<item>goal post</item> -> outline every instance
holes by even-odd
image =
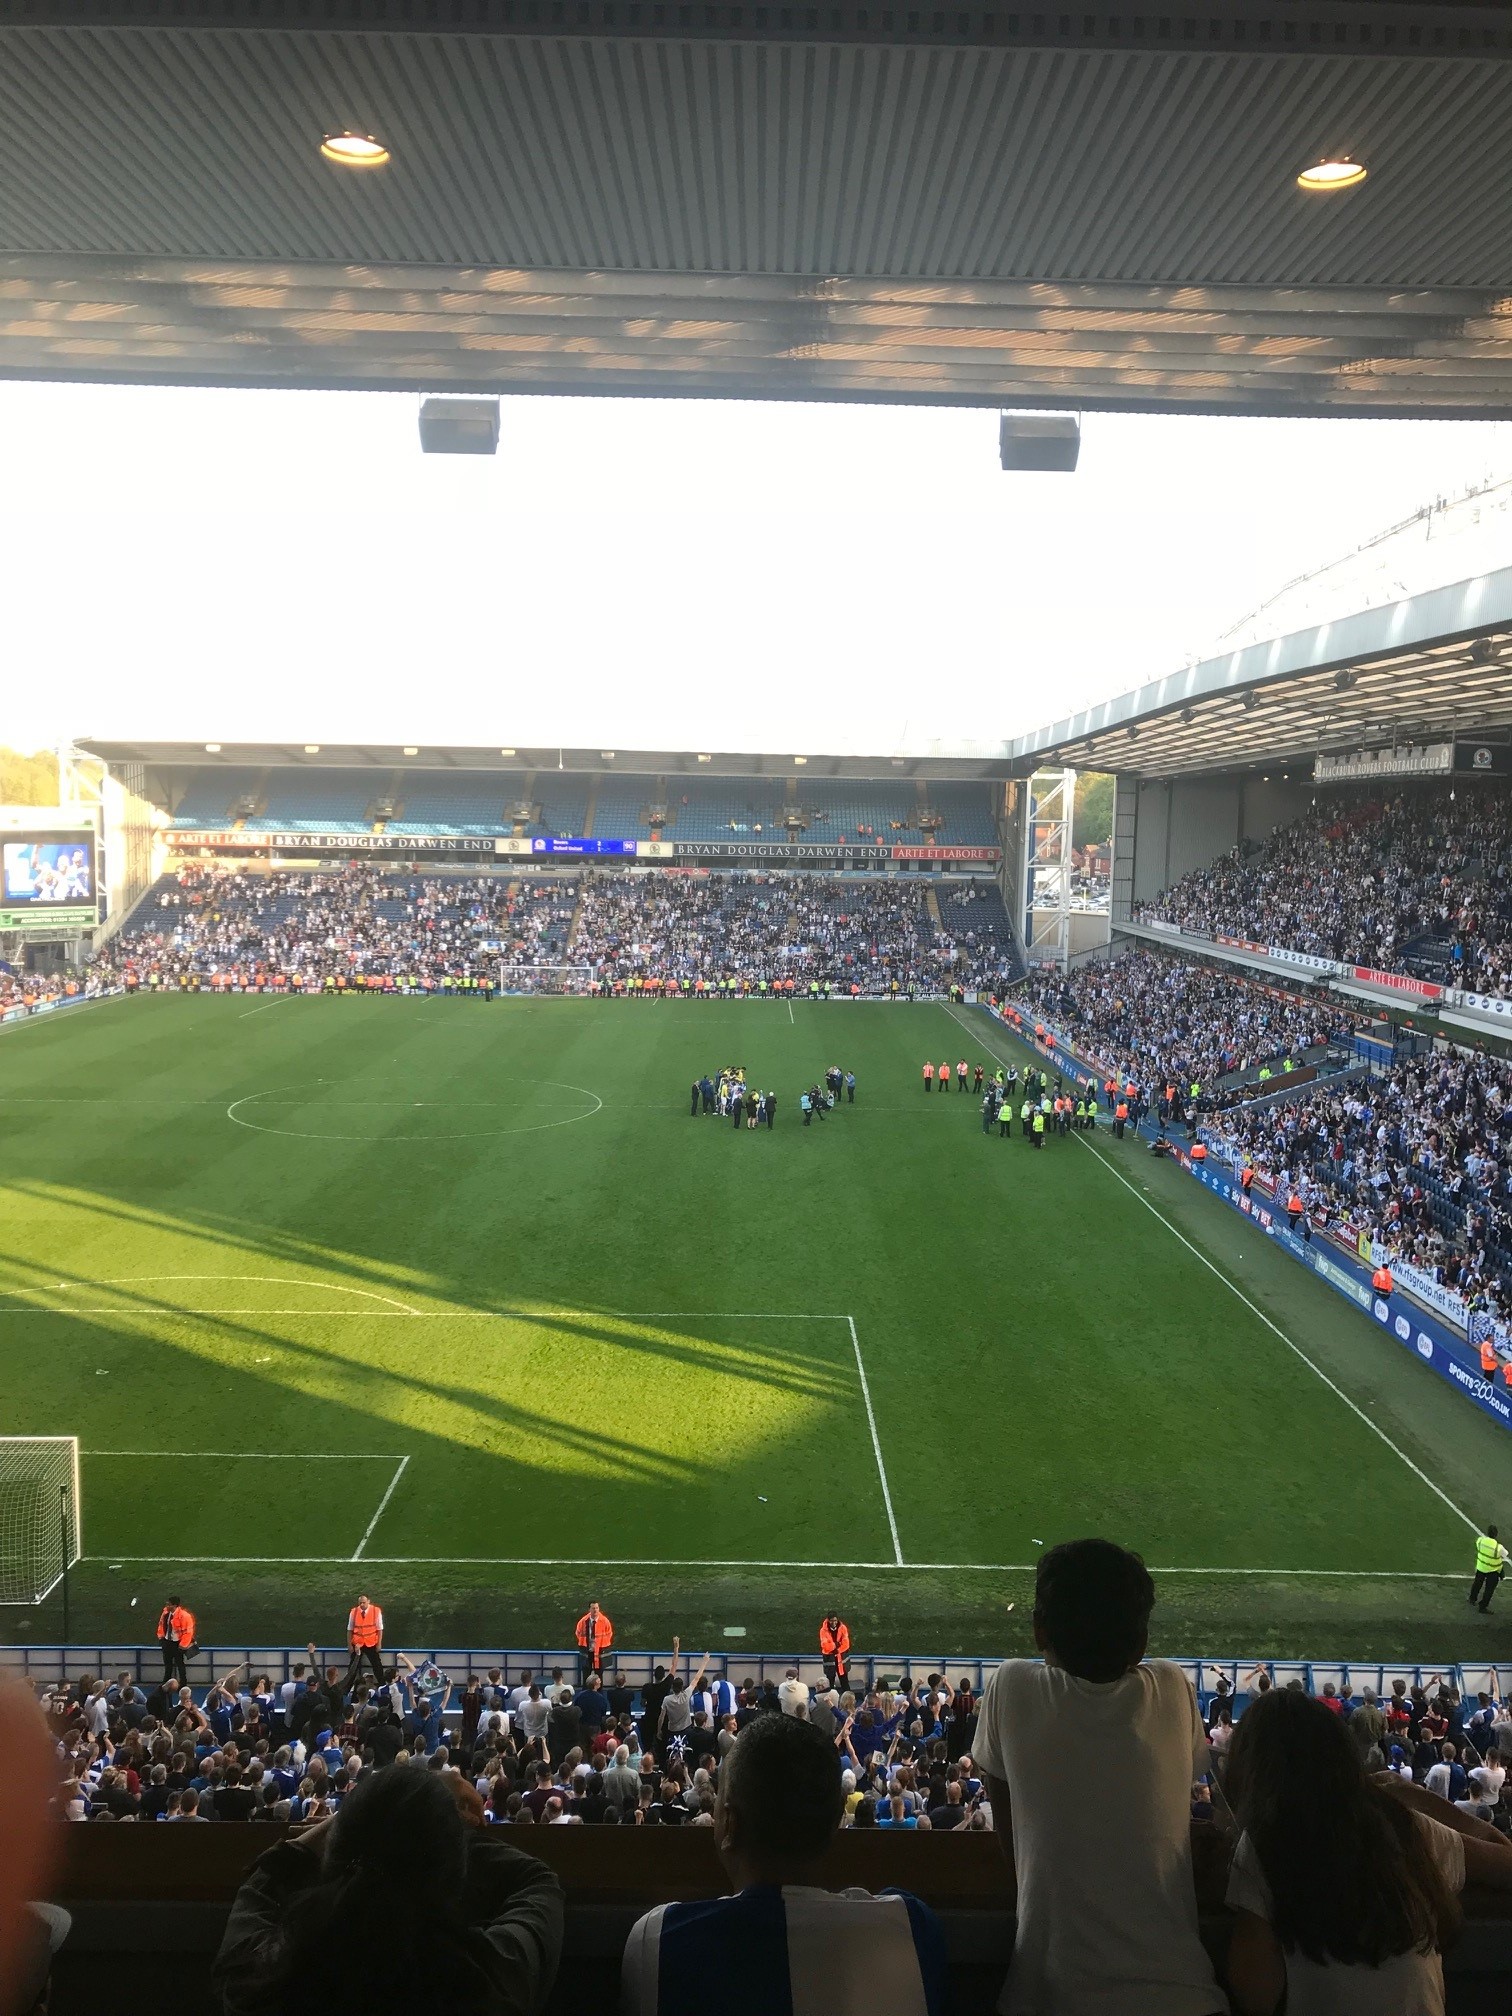
[[[502,994],[585,994],[594,984],[594,972],[590,966],[561,964],[547,965],[501,964],[497,969],[497,983]]]
[[[4,1436],[0,1438],[0,1605],[40,1604],[51,1593],[82,1554],[82,1529],[78,1438],[73,1436],[34,1437]]]

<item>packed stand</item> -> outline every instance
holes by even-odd
[[[1135,912],[1199,934],[1231,936],[1393,972],[1412,964],[1428,976],[1492,996],[1512,994],[1512,797],[1503,789],[1468,786],[1451,796],[1441,788],[1410,791],[1387,799],[1328,798],[1259,847],[1244,847],[1186,876]]]
[[[1366,1235],[1384,1246],[1393,1261],[1409,1263],[1499,1322],[1512,1317],[1512,1062],[1446,1050],[1403,1060],[1363,1082],[1309,1088],[1300,1098],[1268,1109],[1227,1113],[1213,1131],[1238,1165],[1247,1160],[1279,1188],[1300,1194],[1314,1220]]]
[[[101,950],[90,971],[128,988],[264,986],[277,983],[302,988],[379,982],[390,988],[447,986],[491,974],[501,945],[514,943],[516,909],[526,950],[543,920],[538,909],[520,903],[503,878],[427,878],[352,864],[330,873],[272,872],[188,868],[150,894],[127,928]]]
[[[1014,991],[1015,1005],[1042,1018],[1089,1057],[1140,1088],[1176,1086],[1185,1100],[1193,1083],[1200,1087],[1203,1110],[1234,1103],[1255,1087],[1234,1084],[1237,1074],[1265,1073],[1262,1083],[1326,1045],[1347,1039],[1348,1029],[1336,1009],[1239,976],[1232,970],[1140,950],[1069,971],[1036,974]]]
[[[558,1826],[709,1828],[733,1895],[656,1906],[631,1928],[622,1959],[622,2010],[653,2016],[715,2002],[734,2016],[765,2016],[787,2002],[906,2011],[943,2007],[950,1988],[942,1927],[916,1897],[824,1888],[828,1851],[841,1830],[997,1834],[1015,1875],[1014,1949],[1002,2009],[1181,2009],[1190,2016],[1355,2010],[1443,2010],[1442,1952],[1454,1939],[1462,1889],[1512,1894],[1512,1819],[1506,1793],[1512,1722],[1492,1671],[1466,1696],[1442,1676],[1386,1687],[1278,1685],[1264,1666],[1196,1689],[1181,1667],[1146,1656],[1156,1587],[1141,1558],[1101,1538],[1050,1546],[1037,1564],[1033,1624],[1044,1658],[1008,1658],[991,1671],[980,1693],[940,1672],[872,1691],[851,1688],[849,1629],[834,1611],[818,1627],[826,1683],[733,1681],[679,1652],[636,1690],[613,1668],[611,1623],[595,1603],[578,1623],[578,1671],[470,1674],[460,1690],[432,1661],[383,1663],[380,1628],[354,1627],[351,1668],[321,1667],[314,1646],[283,1687],[237,1668],[197,1698],[174,1674],[148,1689],[126,1674],[43,1690],[35,1741],[59,1761],[61,1813],[87,1823],[265,1823],[270,1841],[238,1891],[215,1967],[223,2007],[240,2015],[327,2006],[354,1949],[383,1972],[366,2001],[386,2013],[442,1991],[448,2009],[536,2016],[550,1992],[561,1945],[564,1901],[559,1881],[519,1829]],[[1224,1902],[1231,1917],[1224,1986],[1219,1983],[1198,1914]],[[172,1598],[163,1615],[193,1622]]]
[[[654,991],[678,991],[731,979],[744,988],[830,989],[872,997],[963,988],[1002,992],[1018,968],[1010,934],[993,929],[974,927],[934,926],[927,885],[920,881],[752,873],[695,877],[594,876],[586,882],[571,954],[607,990],[650,982]]]

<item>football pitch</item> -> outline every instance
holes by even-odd
[[[179,996],[116,1000],[0,1032],[0,1433],[80,1436],[85,1558],[72,1577],[73,1637],[102,1645],[141,1638],[170,1584],[196,1610],[205,1643],[334,1642],[360,1585],[385,1605],[391,1644],[561,1645],[594,1594],[626,1646],[807,1647],[822,1608],[843,1607],[860,1651],[995,1653],[1028,1649],[1033,1564],[1046,1543],[1098,1531],[1140,1550],[1159,1577],[1154,1639],[1162,1651],[1475,1660],[1506,1651],[1503,1621],[1466,1610],[1472,1522],[1494,1517],[1509,1475],[1506,1434],[1220,1205],[1133,1140],[984,1138],[976,1097],[921,1089],[923,1059],[1026,1060],[984,1012],[941,1005],[379,1000]],[[780,1097],[772,1131],[689,1114],[689,1081],[735,1063]],[[857,1101],[804,1129],[797,1094],[833,1063],[856,1072]],[[60,1625],[57,1602],[0,1610],[0,1635],[49,1642]]]

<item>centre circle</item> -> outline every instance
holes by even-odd
[[[517,1102],[506,1099],[463,1101],[351,1096],[339,1090],[324,1098],[325,1081],[265,1089],[234,1101],[226,1108],[226,1119],[249,1130],[289,1138],[318,1141],[358,1141],[415,1144],[495,1138],[569,1125],[592,1117],[602,1109],[602,1098],[589,1090],[556,1081],[504,1079],[499,1087],[522,1083],[527,1088]],[[542,1110],[542,1093],[559,1095],[553,1103],[592,1102],[553,1118],[529,1118]],[[403,1114],[411,1125],[371,1132],[373,1120],[380,1114]],[[496,1114],[503,1124],[480,1126],[455,1125],[465,1118],[477,1119]],[[278,1124],[283,1113],[305,1125]],[[312,1126],[310,1122],[330,1115],[330,1125]]]

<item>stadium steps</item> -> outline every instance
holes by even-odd
[[[564,961],[573,950],[580,922],[586,890],[586,881],[580,884],[571,919],[568,926],[562,949]],[[591,835],[585,834],[585,838]]]
[[[599,778],[595,774],[590,784],[581,837],[586,838],[593,837],[599,790]],[[576,921],[576,911],[574,917],[574,929]]]
[[[925,903],[928,914],[936,932],[943,932],[944,924],[935,887],[932,882],[925,885]]]

